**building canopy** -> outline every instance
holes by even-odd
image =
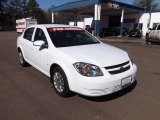
[[[143,12],[144,10],[144,8],[139,7],[132,5],[120,2],[113,0],[79,0],[81,1],[76,1],[67,3],[59,6],[53,6],[52,9],[53,12],[71,12],[80,14],[85,15],[92,15],[94,12],[94,7],[92,7],[96,4],[101,4],[102,6],[102,16],[103,14],[103,13],[112,14],[114,13],[112,12],[117,12],[118,14],[117,10],[118,9],[124,8],[127,10],[125,11],[129,13],[138,12]],[[108,11],[111,9],[112,9],[112,11]],[[114,7],[117,7],[117,9],[116,8]],[[114,8],[116,9],[113,9]],[[106,11],[108,12],[105,12]]]
[[[58,12],[75,13],[73,14],[83,15],[94,16],[94,31],[96,36],[99,36],[100,30],[100,17],[103,16],[117,15],[121,15],[121,29],[120,36],[122,36],[123,29],[124,13],[127,14],[136,13],[140,13],[144,12],[144,8],[142,8],[132,5],[120,2],[113,0],[82,0],[78,1],[71,2],[58,6],[53,6],[52,9],[52,23],[54,23],[54,13]]]

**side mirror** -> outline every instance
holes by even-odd
[[[44,41],[40,40],[36,41],[34,41],[33,44],[34,46],[38,46],[42,47],[45,43]]]
[[[42,48],[48,48],[48,44],[47,46],[43,40],[36,40],[38,41],[34,41],[33,44],[34,46],[38,46]]]

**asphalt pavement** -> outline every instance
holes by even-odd
[[[20,66],[17,55],[16,43],[16,39],[18,35],[16,32],[0,32],[0,120],[159,120],[160,118],[160,52],[160,45],[150,45],[148,46],[140,42],[125,42],[113,41],[105,39],[106,40],[102,40],[107,43],[118,47],[128,52],[133,58],[138,68],[137,83],[128,88],[118,92],[111,95],[100,97],[91,98],[76,94],[71,97],[67,98],[63,98],[57,95],[54,90],[52,85],[49,80],[49,78],[31,66],[24,68]]]

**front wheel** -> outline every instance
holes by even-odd
[[[67,78],[64,72],[60,67],[56,67],[52,72],[51,79],[53,83],[53,85],[57,94],[63,97],[69,97],[71,95],[71,91],[70,91]]]

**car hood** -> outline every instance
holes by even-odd
[[[115,47],[102,43],[97,44],[84,45],[68,47],[59,48],[60,51],[66,54],[74,59],[78,62],[83,62],[98,65],[99,67],[103,67],[115,65],[123,63],[129,60],[128,54],[124,51]]]

